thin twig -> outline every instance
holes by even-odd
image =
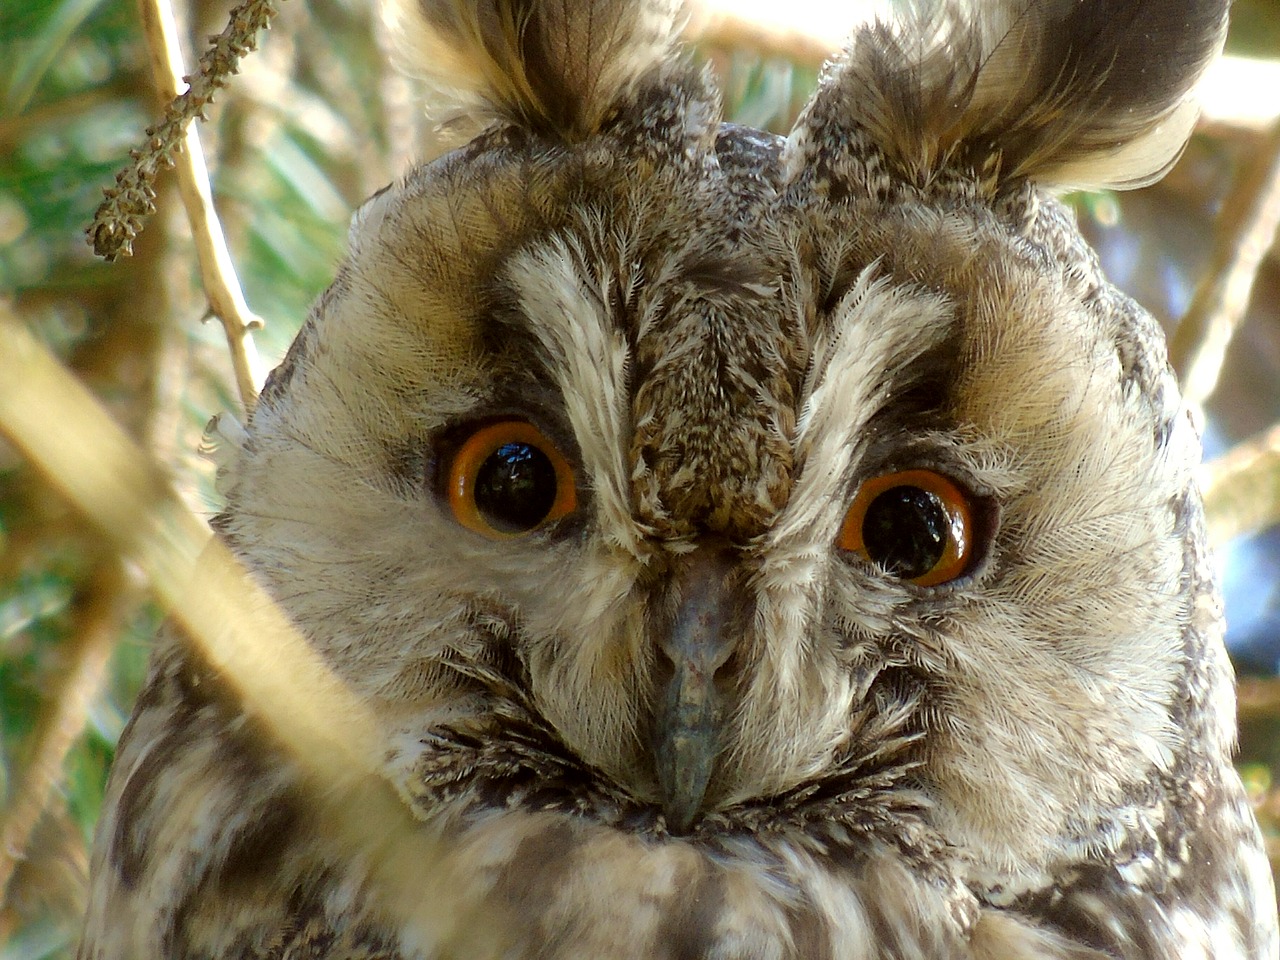
[[[188,89],[169,104],[160,123],[148,129],[145,145],[131,152],[132,163],[117,175],[115,187],[104,189],[105,198],[86,232],[96,252],[108,260],[130,255],[132,242],[141,228],[142,219],[154,213],[154,181],[160,169],[173,163],[174,157],[184,143],[187,127],[195,117],[204,118],[204,109],[212,100],[217,89],[226,85],[243,55],[256,47],[258,33],[268,25],[275,12],[271,0],[245,0],[231,11],[229,24],[200,58],[200,71],[189,82]],[[143,15],[149,38],[160,18],[144,3]]]
[[[1171,340],[1170,357],[1182,385],[1184,396],[1191,407],[1200,407],[1215,389],[1230,341],[1244,317],[1259,265],[1274,240],[1280,220],[1280,122],[1274,124],[1232,189],[1223,206],[1210,262],[1187,312]]]
[[[1237,696],[1238,710],[1241,717],[1274,717],[1280,713],[1280,678],[1268,677],[1241,677],[1238,681]]]
[[[422,154],[421,128],[426,117],[415,98],[416,92],[409,78],[395,67],[394,38],[387,20],[375,12],[372,18],[374,36],[381,58],[378,102],[387,147],[386,154],[392,171],[406,170]]]
[[[12,918],[7,915],[11,883],[15,869],[24,858],[32,835],[62,775],[63,761],[83,729],[90,702],[99,688],[118,632],[133,599],[120,564],[112,558],[101,563],[87,585],[66,650],[67,664],[48,696],[35,732],[29,761],[18,779],[19,791],[0,824],[0,893],[5,908],[0,914],[0,925],[8,925]]]
[[[326,841],[369,867],[372,892],[392,915],[403,919],[415,936],[444,943],[446,954],[497,956],[511,919],[486,915],[482,923],[473,911],[484,901],[467,888],[483,880],[451,869],[441,859],[436,834],[423,829],[379,770],[386,747],[371,710],[306,642],[280,608],[168,486],[161,467],[125,435],[87,390],[24,328],[0,300],[0,352],[13,376],[0,377],[0,433],[115,549],[138,565],[176,626],[199,647],[215,672],[232,682],[248,713],[268,721],[276,742],[289,753],[308,786],[309,809]]]
[[[57,126],[73,120],[79,120],[86,114],[108,103],[118,102],[135,94],[140,77],[135,74],[121,74],[108,83],[77,94],[64,97],[28,110],[22,114],[0,117],[0,149],[8,153],[18,144],[33,137],[47,128]]]
[[[117,185],[104,191],[106,196],[87,231],[96,252],[108,260],[129,255],[144,218],[154,213],[155,180],[161,167],[175,164],[211,312],[218,318],[226,334],[237,390],[246,413],[252,412],[262,375],[251,331],[263,324],[246,303],[212,201],[207,169],[193,120],[199,118],[219,87],[225,86],[244,55],[256,47],[257,37],[276,13],[271,0],[245,0],[231,11],[228,25],[200,58],[200,69],[193,78],[185,77],[170,0],[142,0],[140,8],[155,85],[162,101],[169,103],[162,122],[148,131],[147,145],[131,152],[132,163],[117,175]],[[178,94],[178,86],[186,79],[187,91]]]
[[[195,602],[211,585],[200,579],[198,589],[192,589],[196,561],[204,551],[236,567],[224,547],[209,543],[210,529],[187,509],[166,482],[164,471],[113,422],[90,393],[0,304],[0,353],[17,375],[0,379],[0,432],[43,476],[45,481],[97,528],[111,544],[141,567],[161,599],[198,638],[218,638],[215,662],[245,658],[230,671],[242,677],[254,700],[289,702],[287,710],[278,704],[264,710],[281,714],[281,737],[304,754],[325,748],[335,764],[361,766],[377,754],[377,735],[365,709],[314,653],[257,586],[245,579],[242,594],[229,593],[216,605]],[[241,635],[238,616],[261,619],[259,637]],[[223,572],[212,577],[228,582],[234,574]],[[325,720],[332,715],[345,718],[339,725]],[[59,430],[49,431],[48,422],[57,422]]]
[[[180,190],[192,232],[204,288],[212,314],[220,321],[226,336],[237,390],[246,414],[252,411],[262,379],[259,360],[251,332],[263,323],[248,307],[213,203],[207,167],[195,123],[188,123],[184,137],[184,149],[174,157]],[[142,0],[140,8],[154,82],[161,102],[176,101],[184,69],[175,19],[169,0]],[[232,11],[231,22],[223,37],[236,28],[253,37],[276,12],[265,3],[244,3]],[[202,75],[206,65],[207,55],[201,60]],[[241,22],[250,17],[248,27]],[[200,80],[198,76],[188,91]]]
[[[1280,423],[1267,431],[1242,442],[1204,467],[1200,477],[1211,541],[1221,545],[1238,536],[1259,532],[1280,522]]]
[[[812,22],[799,29],[782,29],[777,24],[764,23],[733,8],[729,2],[694,4],[684,33],[688,39],[727,50],[752,52],[762,59],[784,59],[796,65],[816,70],[838,51],[848,31],[860,18],[843,13],[827,19],[827,28],[833,22],[839,24],[838,29],[820,29]]]

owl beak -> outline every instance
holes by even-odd
[[[724,698],[716,684],[716,675],[733,653],[734,642],[726,627],[730,596],[728,581],[733,565],[730,553],[722,548],[700,547],[684,559],[686,565],[677,578],[682,597],[674,620],[658,639],[658,646],[672,670],[658,698],[653,735],[656,767],[668,829],[678,834],[687,832],[699,815],[719,750]]]

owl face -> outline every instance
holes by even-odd
[[[1106,285],[1055,202],[954,161],[938,170],[896,170],[839,101],[855,65],[834,72],[789,139],[717,123],[715,95],[697,75],[638,76],[589,136],[503,125],[380,194],[356,218],[350,260],[270,387],[254,424],[255,460],[266,467],[232,495],[231,532],[285,554],[263,566],[282,594],[308,583],[297,614],[347,679],[394,714],[406,743],[396,751],[407,784],[421,781],[422,734],[456,730],[502,738],[492,689],[452,664],[475,664],[509,682],[530,720],[583,775],[681,834],[766,811],[815,786],[842,791],[868,762],[947,823],[942,830],[993,868],[1042,869],[1120,811],[1137,783],[1168,771],[1182,735],[1174,705],[1188,669],[1183,630],[1193,596],[1184,545],[1195,451],[1150,320]],[[965,556],[932,582],[933,552],[960,542]],[[906,477],[871,500],[880,527],[851,511],[892,477]]]
[[[997,862],[1026,866],[1118,805],[1133,781],[1167,769],[1181,733],[1170,709],[1186,667],[1181,624],[1188,614],[1184,538],[1195,444],[1165,378],[1152,327],[1064,243],[1068,222],[1054,203],[1020,191],[1006,213],[961,195],[927,206],[920,194],[830,202],[835,184],[790,155],[787,142],[731,129],[708,131],[705,151],[660,164],[618,161],[637,134],[627,128],[585,148],[501,139],[446,158],[371,202],[357,225],[352,260],[266,395],[253,433],[265,474],[244,481],[231,523],[286,554],[264,566],[280,592],[308,583],[297,613],[346,678],[403,723],[405,782],[418,781],[422,733],[440,727],[499,737],[492,697],[507,697],[446,664],[478,664],[506,679],[539,728],[584,774],[684,833],[745,808],[755,817],[796,790],[842,785],[889,740],[893,791],[916,790]],[[957,549],[965,555],[938,583],[926,583],[935,544]],[[881,532],[854,514],[867,489],[904,476],[875,499]],[[374,567],[352,578],[353,550]],[[1064,778],[1061,756],[1088,758]],[[953,524],[944,514],[954,501],[967,515]]]
[[[711,82],[669,49],[674,12],[658,2],[421,3],[399,10],[400,27],[449,81],[448,129],[480,133],[372,198],[353,220],[349,257],[261,396],[218,528],[383,724],[386,774],[419,818],[453,839],[455,868],[515,911],[531,942],[605,950],[581,931],[617,921],[597,900],[664,904],[696,889],[704,955],[874,957],[885,927],[923,951],[968,939],[973,956],[1161,956],[1161,942],[1209,943],[1180,909],[1231,914],[1239,956],[1263,956],[1268,933],[1260,881],[1240,864],[1256,842],[1229,760],[1234,705],[1191,473],[1199,453],[1152,318],[1109,285],[1048,186],[1137,183],[1164,171],[1190,128],[1186,92],[1222,40],[1221,2],[947,4],[859,31],[786,138],[724,123]],[[601,864],[617,855],[646,880],[601,879]]]

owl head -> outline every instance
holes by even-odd
[[[678,8],[666,0],[402,0],[390,8],[414,66],[430,80],[434,118],[451,149],[370,199],[352,221],[349,255],[264,390],[233,471],[218,528],[383,725],[386,775],[423,820],[462,827],[523,813],[581,840],[626,837],[650,850],[791,852],[851,864],[887,857],[987,905],[1046,903],[1074,883],[1214,898],[1245,888],[1235,856],[1212,856],[1245,827],[1230,758],[1234,702],[1192,473],[1199,451],[1152,317],[1108,283],[1054,192],[1069,187],[1143,185],[1176,159],[1196,114],[1187,94],[1224,39],[1223,0],[1014,0],[914,4],[857,30],[786,137],[727,123],[713,79],[675,46]],[[569,841],[539,848],[545,870],[568,869]],[[1088,922],[1084,898],[1063,912],[1060,930]]]

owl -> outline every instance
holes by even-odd
[[[676,45],[682,12],[669,0],[403,0],[389,13],[429,86],[442,152],[369,200],[353,218],[348,254],[242,428],[224,420],[218,533],[375,724],[366,780],[389,793],[404,822],[379,845],[352,841],[381,829],[335,806],[315,763],[278,737],[271,704],[245,702],[235,676],[175,629],[164,633],[114,767],[96,842],[82,960],[333,958],[1128,960],[1277,957],[1275,896],[1258,829],[1231,763],[1235,699],[1193,470],[1200,453],[1153,318],[1108,283],[1055,190],[1150,183],[1174,162],[1196,117],[1189,91],[1224,41],[1225,0],[941,0],[900,5],[856,30],[786,137],[725,122],[713,78]],[[379,866],[386,851],[426,838],[428,851],[391,882]]]

